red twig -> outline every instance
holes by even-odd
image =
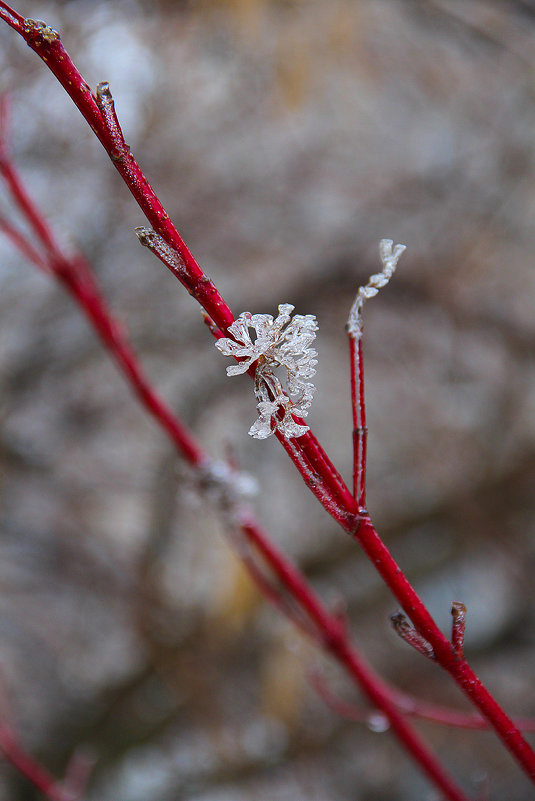
[[[466,713],[439,705],[426,702],[390,687],[391,696],[397,707],[406,715],[438,724],[457,728],[473,730],[489,730],[489,724],[482,716],[476,713]],[[364,709],[337,697],[329,687],[323,675],[318,670],[314,670],[309,673],[309,678],[315,689],[328,707],[342,717],[359,722],[368,722],[374,711]],[[527,718],[516,718],[515,723],[521,731],[535,732],[535,719]]]
[[[323,484],[332,507],[325,506],[345,530],[357,539],[419,632],[432,646],[437,662],[446,670],[491,723],[499,736],[530,777],[535,780],[535,754],[513,723],[483,686],[464,659],[459,660],[450,643],[441,632],[416,593],[380,539],[367,515],[356,515],[356,503],[323,452],[311,431],[292,444],[294,461],[301,473],[305,471],[310,487],[314,487],[314,473]],[[177,276],[206,311],[221,332],[225,332],[233,319],[232,313],[211,281],[205,276],[169,218],[126,145],[124,154],[117,157],[118,131],[110,131],[110,121],[103,114],[90,90],[65,50],[56,31],[32,20],[25,20],[0,0],[0,16],[25,39],[27,43],[45,62],[73,100],[103,145],[154,230],[178,255],[185,267]],[[110,343],[114,338],[108,330]]]
[[[451,607],[452,621],[452,635],[451,639],[454,653],[460,660],[463,656],[464,641],[466,622],[466,606],[460,602],[453,602]]]
[[[91,95],[90,89],[66,51],[57,32],[46,28],[32,20],[26,20],[23,27],[14,26],[34,51],[42,58],[74,102],[98,138],[152,227],[157,238],[161,238],[167,248],[158,247],[159,239],[150,247],[200,304],[221,332],[225,332],[234,319],[231,311],[212,282],[202,271],[172,222],[131,152],[124,138],[116,116],[112,97],[107,83],[98,84],[96,96]],[[331,513],[339,523],[355,513],[352,498],[343,481],[310,430],[301,438],[297,447],[316,471],[324,487],[323,494],[331,499]],[[341,500],[348,507],[341,514],[337,511],[337,500]],[[150,235],[145,232],[145,238],[150,240]]]
[[[48,265],[46,258],[42,257],[41,255],[18,229],[13,226],[9,221],[0,216],[0,230],[23,255],[29,261],[35,265],[45,273],[51,272]]]
[[[230,508],[248,550],[238,543],[238,552],[254,581],[264,596],[304,633],[316,641],[335,658],[364,692],[372,703],[382,710],[402,744],[429,777],[451,801],[466,801],[466,797],[445,772],[436,758],[408,723],[383,688],[383,684],[349,643],[347,627],[340,617],[329,612],[303,577],[274,546],[249,513],[238,507],[232,498],[225,501],[226,512]],[[171,438],[181,455],[198,471],[201,479],[210,478],[210,461],[183,426],[163,404],[148,384],[120,326],[111,316],[101,296],[90,268],[81,258],[69,259],[55,245],[45,264],[46,270],[55,276],[70,292],[95,329],[146,407]],[[267,577],[254,559],[251,545],[278,581],[280,588]],[[41,214],[27,195],[25,205],[18,204],[21,211],[27,215],[27,203],[31,204],[29,223]],[[35,235],[40,238],[40,233],[47,225],[43,217],[39,226],[33,225]],[[16,184],[21,183],[20,177],[13,167],[11,175]],[[11,191],[15,202],[22,194],[18,191]],[[41,267],[41,260],[36,260],[37,267]],[[20,248],[26,256],[26,248]],[[32,774],[24,773],[32,780]]]
[[[89,782],[90,777],[96,764],[96,757],[91,748],[80,748],[75,751],[70,760],[65,771],[63,782],[63,787],[72,799],[80,799],[85,792]]]
[[[51,801],[74,801],[75,796],[67,790],[40,764],[25,752],[11,729],[5,724],[0,724],[0,748],[6,758],[20,774],[24,776],[47,798]]]
[[[364,374],[362,344],[361,338],[357,340],[349,333],[351,392],[353,427],[353,469],[354,495],[359,510],[366,511],[366,471],[367,449],[367,433],[364,386]]]

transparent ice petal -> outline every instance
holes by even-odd
[[[382,272],[371,275],[366,285],[359,287],[355,300],[351,308],[346,328],[350,336],[357,340],[362,336],[362,308],[366,300],[375,296],[378,292],[378,290],[387,284],[396,268],[399,258],[406,248],[404,245],[399,244],[394,246],[393,240],[387,239],[382,239],[379,244],[379,251],[383,268]]]

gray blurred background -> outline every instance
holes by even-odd
[[[53,25],[91,85],[109,80],[127,140],[197,259],[235,311],[274,312],[285,301],[319,318],[317,393],[308,421],[347,480],[351,480],[351,426],[345,321],[357,286],[379,267],[377,243],[383,236],[408,245],[394,280],[366,309],[365,341],[369,436],[369,508],[380,532],[446,632],[452,599],[468,606],[467,656],[510,714],[535,716],[533,571],[535,564],[535,4],[528,2],[321,0],[116,1],[18,2],[17,11]],[[1,240],[0,245],[0,412],[1,416],[0,659],[1,708],[31,752],[59,776],[79,748],[96,758],[87,801],[305,801],[414,801],[437,798],[388,733],[338,718],[309,686],[308,671],[318,666],[340,698],[367,708],[350,683],[261,600],[228,547],[218,517],[196,499],[190,479],[163,436],[139,406],[69,297]],[[395,638],[387,619],[398,608],[360,552],[316,504],[275,440],[253,441],[246,433],[255,416],[255,400],[246,377],[230,380],[194,303],[169,272],[137,243],[133,229],[145,221],[82,118],[40,60],[5,26],[0,28],[0,83],[12,98],[12,148],[17,163],[64,245],[82,251],[94,267],[113,307],[124,321],[154,383],[215,457],[231,445],[240,462],[260,483],[254,509],[277,543],[298,562],[327,601],[346,604],[355,640],[382,674],[420,697],[467,709],[450,679]],[[532,798],[532,788],[493,735],[420,723],[419,728],[467,791],[515,801]],[[6,801],[30,801],[39,797],[9,766],[0,763],[0,796]],[[3,194],[0,211],[12,213]]]

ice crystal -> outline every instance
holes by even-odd
[[[258,492],[258,486],[253,476],[249,474],[234,468],[228,462],[219,460],[208,460],[198,468],[198,477],[200,481],[201,488],[225,509],[231,509],[238,506],[242,500],[254,495]]]
[[[29,18],[25,18],[24,25],[26,32],[31,32],[40,36],[45,41],[50,44],[60,39],[60,34],[54,29],[41,20],[36,20]]]
[[[394,245],[393,240],[387,239],[381,239],[379,246],[380,257],[384,269],[379,273],[370,276],[367,284],[359,288],[348,319],[347,328],[348,333],[356,339],[360,339],[362,335],[362,308],[366,300],[376,295],[380,289],[387,284],[396,268],[399,258],[405,250],[407,246],[400,244]]]
[[[282,304],[278,306],[279,315],[274,319],[270,314],[254,314],[244,312],[227,328],[232,337],[219,339],[215,344],[223,355],[238,358],[239,363],[227,367],[227,376],[241,375],[256,363],[254,391],[257,399],[258,418],[248,431],[250,435],[259,439],[267,438],[277,429],[287,438],[299,437],[308,431],[308,426],[295,422],[293,415],[306,416],[316,387],[307,380],[315,374],[317,352],[310,347],[315,338],[318,326],[314,315],[291,315],[294,305]],[[286,371],[286,389],[273,371],[283,367]]]

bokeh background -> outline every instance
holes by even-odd
[[[346,479],[351,480],[351,448],[348,361],[344,324],[356,287],[378,268],[378,240],[386,236],[408,247],[392,283],[367,307],[365,344],[369,427],[369,508],[381,534],[445,631],[452,599],[468,605],[467,656],[511,714],[535,716],[533,575],[535,567],[535,10],[532,3],[440,0],[255,0],[18,2],[16,10],[55,26],[90,84],[109,80],[127,140],[192,250],[235,311],[274,312],[281,301],[319,317],[317,394],[308,420]],[[155,425],[146,417],[71,300],[0,240],[0,416],[1,521],[0,544],[0,707],[27,747],[59,776],[73,753],[93,754],[96,761],[87,801],[269,801],[276,799],[331,801],[411,801],[437,798],[387,731],[338,718],[309,685],[309,670],[319,668],[339,697],[367,709],[347,680],[261,600],[229,548],[218,516],[196,497],[192,481]],[[143,219],[85,123],[45,67],[10,29],[0,29],[0,88],[12,96],[12,153],[65,247],[80,249],[94,266],[112,306],[125,322],[152,380],[215,457],[229,448],[260,485],[253,507],[275,541],[298,562],[325,599],[347,607],[355,640],[382,674],[420,697],[467,709],[456,688],[439,670],[396,639],[387,619],[398,608],[360,551],[316,505],[275,440],[255,442],[246,433],[256,414],[248,379],[229,379],[192,299],[134,236]],[[492,734],[417,725],[470,794],[519,801],[533,797],[531,786]],[[0,796],[7,801],[36,800],[37,794],[8,766],[0,763]],[[13,213],[3,195],[1,213]]]

